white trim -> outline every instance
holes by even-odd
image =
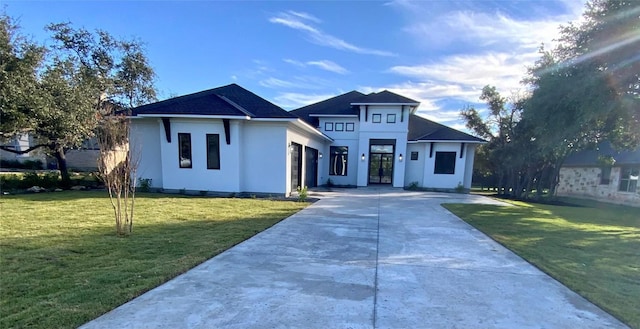
[[[357,118],[358,116],[359,115],[355,115],[350,114],[346,115],[333,114],[335,115],[327,114],[311,114],[308,116],[313,117],[353,117]]]
[[[138,117],[145,118],[143,117],[158,118],[166,117],[173,118],[196,118],[201,119],[199,118],[212,119],[232,119],[247,120],[251,120],[251,117],[247,116],[242,116],[220,115],[207,115],[185,114],[139,114],[134,117]]]
[[[416,107],[420,105],[420,103],[352,103],[349,105],[403,105],[416,106]]]
[[[477,144],[485,144],[489,142],[479,141],[459,140],[419,140],[417,141],[407,141],[408,144],[427,143],[433,142],[442,143],[458,143]]]
[[[313,127],[307,123],[300,119],[296,119],[295,121],[292,121],[293,124],[303,129],[304,130],[311,132],[322,137],[326,140],[331,142],[335,141],[334,140],[319,130]]]

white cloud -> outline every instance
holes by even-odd
[[[259,84],[264,87],[271,88],[293,88],[298,86],[295,83],[271,77],[266,79],[259,81]]]
[[[318,67],[324,70],[340,74],[347,74],[349,71],[343,67],[329,60],[320,60],[316,61],[310,61],[306,64]]]
[[[316,17],[305,12],[288,11],[287,13],[291,15],[296,16],[302,19],[312,21],[316,23],[321,23],[322,21]]]
[[[365,54],[381,56],[396,56],[393,53],[381,50],[365,48],[357,46],[327,33],[326,33],[319,29],[310,25],[311,22],[318,23],[318,19],[305,13],[300,13],[290,11],[286,12],[282,12],[273,17],[269,18],[269,22],[276,24],[280,24],[305,33],[314,43],[340,50],[353,52],[361,54]]]
[[[301,107],[307,105],[312,104],[336,96],[336,94],[307,94],[287,92],[285,93],[281,93],[274,97],[274,103],[284,108],[289,110]]]
[[[461,55],[447,56],[431,63],[411,66],[394,66],[388,71],[418,80],[418,82],[406,83],[421,88],[427,88],[438,97],[452,97],[468,101],[477,102],[482,88],[487,84],[495,86],[501,92],[510,92],[524,87],[520,83],[527,73],[527,66],[538,57],[532,54],[484,53],[472,55]]]
[[[305,65],[305,64],[299,61],[291,59],[283,59],[283,61],[292,65],[299,67],[304,67]]]

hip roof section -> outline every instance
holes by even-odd
[[[137,107],[132,110],[133,116],[153,114],[154,115],[207,115],[232,116],[258,118],[282,118],[293,119],[297,117],[292,114],[242,87],[236,84],[232,84],[224,86],[173,98]]]

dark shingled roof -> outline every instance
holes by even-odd
[[[599,166],[600,164],[599,158],[612,156],[615,161],[615,165],[636,165],[640,164],[640,147],[636,150],[628,150],[618,151],[613,148],[609,142],[602,142],[596,149],[580,151],[569,155],[562,166]]]
[[[419,104],[419,102],[403,96],[394,93],[387,90],[376,93],[372,93],[365,95],[358,99],[352,102],[356,104],[380,104],[384,103],[407,104]]]
[[[137,107],[132,110],[134,116],[144,114],[160,114],[169,116],[174,115],[213,115],[236,116],[248,116],[254,118],[297,118],[294,115],[236,84],[232,84],[224,86],[173,98]]]
[[[316,128],[318,124],[318,119],[310,116],[312,114],[323,114],[346,115],[359,115],[359,108],[350,104],[365,95],[357,91],[352,91],[317,103],[316,103],[299,108],[290,112],[291,113],[299,117]]]
[[[441,140],[479,142],[487,142],[482,139],[473,136],[421,117],[417,115],[412,114],[409,118],[408,130],[409,130],[407,138],[409,141],[432,140]]]

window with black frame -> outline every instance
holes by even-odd
[[[329,174],[335,176],[347,176],[348,158],[348,146],[330,146],[330,167]]]
[[[179,160],[179,168],[192,168],[192,162],[191,139],[191,133],[178,133]]]
[[[455,174],[456,152],[436,152],[435,159],[435,163],[434,174]]]
[[[207,144],[207,169],[220,169],[220,153],[219,134],[206,134]]]

